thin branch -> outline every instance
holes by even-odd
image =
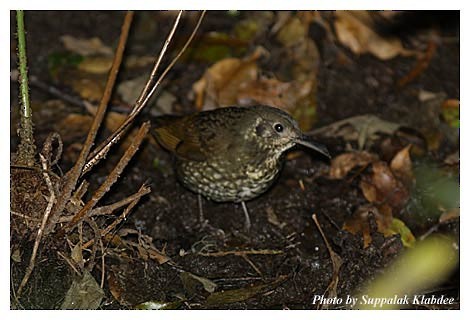
[[[70,199],[73,189],[75,188],[93,144],[98,130],[101,124],[105,114],[117,76],[121,63],[130,27],[133,17],[133,12],[127,12],[123,23],[118,45],[111,69],[109,73],[104,93],[85,142],[78,158],[74,166],[66,175],[63,190],[56,204],[52,213],[50,227],[48,230],[50,232],[57,221],[60,214],[64,209],[66,204]]]
[[[63,230],[66,232],[70,231],[78,223],[85,217],[86,217],[90,210],[92,210],[98,201],[108,192],[111,187],[118,179],[124,169],[128,163],[137,151],[142,141],[145,137],[150,127],[149,121],[143,124],[134,138],[131,145],[128,148],[115,167],[110,173],[107,177],[103,184],[96,190],[92,197],[78,213],[76,213],[72,220]]]
[[[30,262],[27,268],[24,276],[16,293],[17,298],[19,298],[24,287],[27,283],[32,272],[34,268],[38,249],[46,226],[47,221],[51,212],[55,199],[54,189],[52,183],[48,174],[47,173],[47,162],[45,158],[40,154],[40,158],[43,169],[43,174],[50,193],[50,196],[48,202],[42,221],[41,225],[38,231],[31,255]]]
[[[77,275],[81,275],[81,272],[77,269],[72,261],[59,251],[57,251],[57,254],[65,261],[69,264],[69,265],[74,271]]]
[[[312,217],[321,235],[329,253],[332,264],[332,277],[330,282],[327,288],[323,294],[328,298],[332,298],[337,296],[337,287],[339,280],[339,274],[341,266],[343,262],[342,258],[333,250],[317,218],[316,214],[313,214]],[[319,304],[317,309],[321,308],[323,309],[328,305]]]
[[[36,222],[40,222],[43,220],[41,219],[32,217],[15,211],[10,210],[10,213],[13,215],[18,216],[25,219],[26,220],[34,221]]]
[[[156,74],[163,58],[164,54],[165,54],[178,25],[182,15],[183,11],[181,10],[180,10],[176,18],[172,28],[161,50],[158,58],[151,73],[149,78],[136,102],[136,106],[142,104],[143,99],[147,96],[150,89],[150,87],[153,81],[156,77]],[[135,112],[135,107],[131,112],[131,113]]]
[[[130,212],[140,199],[140,197],[130,203],[120,216],[107,227],[105,229],[101,231],[101,235],[102,237],[106,235],[110,232],[121,222],[128,216]],[[150,190],[146,185],[142,185],[138,193],[141,193],[146,194],[146,193],[150,192]],[[84,244],[83,248],[87,248],[93,244],[95,240],[91,240]]]
[[[121,200],[109,205],[100,207],[93,210],[89,212],[88,217],[92,217],[105,215],[109,215],[118,209],[119,209],[133,201],[147,194],[151,191],[150,188],[146,188],[135,193]],[[73,217],[69,216],[59,218],[59,223],[63,223],[72,221]]]
[[[220,257],[230,255],[242,256],[251,255],[272,255],[283,254],[284,252],[280,250],[261,249],[263,250],[243,250],[239,251],[235,250],[227,251],[211,252],[205,253],[201,252],[197,253],[199,255],[209,257]]]
[[[169,65],[163,72],[150,91],[142,100],[142,94],[139,98],[129,116],[112,135],[95,149],[89,158],[89,160],[85,166],[82,174],[87,172],[107,154],[112,146],[120,140],[122,136],[136,117],[146,105],[149,100],[163,79],[176,62],[181,56],[187,48],[193,39],[200,25],[205,14],[205,11],[203,11],[192,33],[183,47]],[[153,71],[142,93],[148,90],[148,87],[153,80],[154,73]],[[169,42],[173,36],[174,25],[172,32],[170,32],[165,43]],[[180,20],[178,19],[175,21],[175,25]],[[156,70],[157,64],[154,70]]]
[[[180,51],[170,63],[167,67],[163,72],[153,87],[149,94],[143,102],[143,104],[146,104],[156,90],[159,85],[166,75],[176,63],[177,61],[185,51],[189,45],[192,41],[196,33],[200,26],[205,15],[206,11],[204,10],[201,14],[195,27],[193,31],[183,47]]]

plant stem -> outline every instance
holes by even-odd
[[[18,48],[19,68],[20,78],[19,76],[20,90],[20,101],[21,105],[20,112],[20,127],[18,131],[20,142],[17,153],[16,164],[28,166],[33,166],[35,163],[34,156],[35,158],[36,148],[33,135],[33,131],[32,112],[30,104],[27,67],[26,44],[24,22],[24,12],[21,10],[17,10],[16,13],[17,26]]]

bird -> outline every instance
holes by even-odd
[[[314,150],[330,158],[329,152],[325,146],[312,140],[301,131],[297,122],[286,112],[278,108],[264,105],[256,105],[247,107],[235,106],[224,107],[212,110],[199,112],[183,116],[165,115],[156,118],[153,122],[152,133],[157,142],[175,156],[175,166],[176,176],[183,186],[197,194],[200,206],[200,219],[203,219],[201,196],[216,202],[226,202],[241,203],[245,216],[244,230],[249,230],[251,225],[250,218],[245,202],[255,198],[266,192],[276,180],[283,166],[286,151],[298,144]]]

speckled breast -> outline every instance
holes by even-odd
[[[272,185],[279,173],[283,163],[278,159],[271,158],[271,160],[254,163],[250,163],[238,166],[226,163],[224,159],[218,159],[218,161],[203,162],[189,161],[182,161],[177,163],[177,174],[180,181],[190,190],[216,202],[240,202],[252,199],[262,194]]]

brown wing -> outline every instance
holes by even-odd
[[[201,149],[200,139],[197,134],[197,130],[191,129],[191,120],[192,116],[187,117],[162,117],[157,120],[156,127],[153,132],[156,139],[162,146],[175,154],[175,155],[184,159],[196,161],[205,161],[206,157]]]
[[[208,158],[222,154],[227,158],[238,158],[242,152],[246,152],[244,145],[246,142],[243,136],[249,119],[253,119],[253,114],[249,113],[249,109],[233,107],[222,108],[182,117],[159,117],[159,121],[154,132],[157,139],[162,146],[174,153],[179,157],[189,160],[198,161],[206,161]]]

